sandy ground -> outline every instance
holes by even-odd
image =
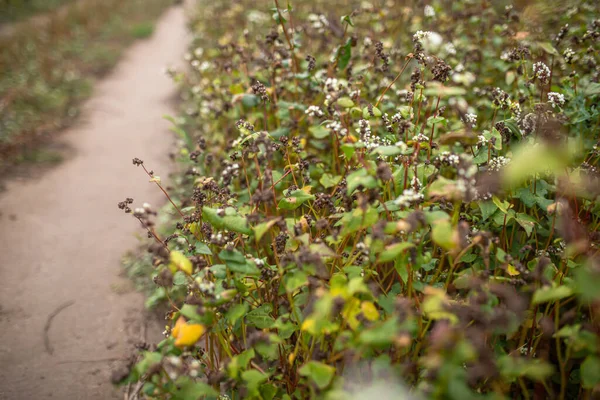
[[[81,123],[61,135],[59,140],[74,151],[74,156],[37,179],[8,182],[6,191],[0,195],[0,399],[122,399],[124,395],[110,384],[110,374],[131,354],[132,346],[144,337],[146,321],[142,295],[133,291],[131,283],[120,275],[120,259],[123,253],[135,247],[138,242],[133,234],[141,232],[138,222],[117,208],[116,202],[132,196],[139,207],[145,201],[157,205],[164,202],[161,192],[149,182],[142,170],[133,166],[131,159],[138,156],[159,175],[166,177],[169,165],[168,150],[173,140],[163,115],[174,113],[175,86],[163,72],[165,65],[178,65],[187,45],[185,22],[182,7],[169,9],[158,23],[154,36],[131,47],[113,73],[97,84],[93,98],[85,105]],[[148,335],[156,334],[156,328],[147,328]]]

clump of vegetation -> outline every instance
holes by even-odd
[[[22,19],[41,13],[49,12],[73,1],[74,0],[2,0],[0,3],[0,24],[5,23],[13,23]],[[0,33],[1,29],[2,25],[0,25]]]
[[[171,4],[173,0],[107,0],[75,3],[48,16],[47,20],[24,22],[7,35],[0,35],[0,145],[1,167],[14,161],[28,147],[69,123],[78,113],[78,106],[91,92],[91,80],[107,72],[116,62],[122,50],[135,39],[149,36],[153,30],[152,22]]]
[[[183,114],[174,122],[183,170],[170,190],[141,159],[133,162],[168,196],[170,222],[157,231],[151,206],[137,207],[131,198],[118,205],[147,228],[157,293],[170,304],[164,341],[141,354],[125,382],[137,382],[147,398],[291,399],[404,398],[474,399],[593,398],[600,392],[600,329],[599,188],[598,160],[600,15],[597,1],[541,2],[524,7],[476,0],[417,2],[391,1],[276,1],[271,9],[243,0],[224,8],[216,2],[199,1],[199,14],[190,22],[196,37],[187,58],[191,70],[172,73],[184,92]]]

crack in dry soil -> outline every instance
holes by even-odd
[[[168,149],[172,142],[169,125],[161,116],[174,113],[175,86],[163,72],[164,66],[178,64],[186,50],[187,40],[183,8],[169,9],[159,22],[153,38],[133,45],[113,72],[96,85],[94,97],[84,106],[82,122],[66,131],[58,139],[74,150],[74,156],[46,173],[39,179],[9,181],[5,192],[0,193],[0,283],[1,328],[0,333],[0,399],[99,399],[124,398],[121,391],[112,387],[110,380],[111,371],[129,357],[146,324],[142,295],[134,292],[116,293],[111,287],[125,280],[120,274],[120,256],[137,245],[138,226],[117,208],[116,203],[131,196],[140,204],[145,201],[158,206],[165,198],[131,162],[132,157],[140,157],[158,173],[166,177],[169,164]],[[149,332],[161,332],[153,327]]]

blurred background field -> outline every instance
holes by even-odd
[[[174,1],[170,0],[70,0],[28,1],[4,1],[0,7],[0,169],[24,161],[36,161],[38,152],[34,147],[53,133],[68,125],[78,114],[78,105],[91,94],[93,80],[107,72],[117,61],[123,49],[136,39],[146,38],[152,34],[154,20]]]

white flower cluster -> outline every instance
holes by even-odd
[[[556,92],[549,92],[547,96],[548,96],[548,101],[552,106],[554,108],[559,108],[563,106],[565,102],[565,98],[564,95]]]
[[[360,135],[361,141],[367,149],[372,149],[376,148],[380,146],[384,146],[391,145],[391,143],[388,139],[382,138],[372,134],[369,122],[365,119],[361,119],[358,123],[359,127],[357,131]]]
[[[488,170],[493,171],[498,171],[500,170],[511,161],[511,160],[512,159],[501,156],[493,158],[489,161],[488,166]]]
[[[210,295],[214,294],[215,289],[215,285],[214,282],[204,280],[202,277],[196,277],[195,281],[198,287],[198,288],[202,293]]]
[[[425,31],[419,30],[413,35],[413,41],[421,41],[426,38],[430,36],[433,33],[429,31]]]
[[[314,105],[310,105],[304,113],[312,117],[322,117],[325,115],[324,114],[320,108],[321,107]]]
[[[370,251],[369,250],[369,249],[365,243],[361,241],[362,242],[357,243],[357,247],[356,245],[357,250],[361,252],[364,255],[368,255]]]
[[[445,164],[451,166],[457,166],[460,160],[459,156],[455,154],[453,154],[447,151],[443,151],[438,157],[439,161],[443,164]]]
[[[323,33],[325,30],[325,28],[329,26],[329,21],[328,21],[326,16],[322,14],[310,14],[308,17],[308,21],[309,21],[313,29],[317,30],[319,33]]]
[[[514,101],[510,104],[509,108],[511,112],[512,116],[516,121],[520,121],[522,113],[521,107],[518,101]]]
[[[414,190],[409,188],[404,190],[400,196],[394,200],[394,203],[400,207],[408,207],[412,204],[421,202],[424,198],[424,195]]]
[[[420,133],[414,136],[413,136],[412,140],[416,142],[427,142],[429,141],[429,137],[428,137],[422,133]]]
[[[350,98],[354,99],[358,99],[359,98],[361,94],[361,90],[359,89],[358,89],[350,92]]]
[[[348,130],[344,127],[343,126],[340,121],[330,121],[324,126],[328,129],[334,133],[342,136],[346,136],[348,134]]]
[[[139,218],[144,216],[147,212],[148,213],[150,214],[152,210],[150,204],[148,203],[143,203],[143,206],[134,209],[133,214],[134,216]]]
[[[574,59],[576,54],[571,48],[568,48],[564,50],[563,55],[564,58],[567,63],[572,63]]]
[[[445,52],[449,55],[456,55],[456,48],[453,43],[449,42],[445,44],[444,47]]]
[[[324,88],[324,93],[326,94],[325,103],[324,101],[325,106],[328,106],[339,97],[338,93],[344,89],[344,84],[337,79],[328,77],[325,81]]]
[[[477,115],[472,113],[467,113],[464,118],[466,124],[471,126],[471,128],[475,128],[477,121]]]
[[[547,65],[542,62],[537,62],[533,64],[533,73],[536,78],[540,80],[543,84],[547,84],[548,83],[550,78],[551,72]]]
[[[489,140],[485,138],[486,137],[482,135],[478,135],[478,141],[477,145],[480,146],[486,146],[488,144]]]
[[[424,8],[424,13],[425,17],[431,18],[435,17],[436,14],[434,8],[430,5],[426,5]]]
[[[413,189],[418,191],[421,190],[422,186],[422,184],[420,180],[415,176],[412,177],[410,184]]]
[[[239,165],[238,163],[234,163],[225,167],[222,174],[223,176],[227,176],[231,175],[236,176],[239,170]]]

